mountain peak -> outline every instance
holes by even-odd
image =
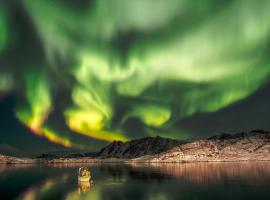
[[[173,139],[163,138],[159,136],[156,137],[147,137],[139,139],[132,140],[127,142],[115,141],[114,141],[102,149],[101,150],[98,154],[100,157],[104,157],[104,158],[108,157],[127,158],[134,158],[139,157],[145,155],[150,155],[157,154],[161,152],[165,151],[179,144],[184,143]]]

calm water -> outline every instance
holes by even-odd
[[[247,200],[262,199],[270,199],[270,163],[191,163],[187,164],[172,164],[144,165],[138,164],[134,165],[85,165],[91,170],[93,182],[92,185],[78,185],[77,178],[77,170],[81,165],[32,166],[26,165],[8,166],[0,165],[0,199],[24,199],[28,200],[35,199],[89,199],[96,200],[100,199],[127,200],[156,200],[177,199],[181,200],[190,199],[195,200],[216,199],[220,200],[227,199],[243,199]]]

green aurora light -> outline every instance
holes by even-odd
[[[128,121],[134,118],[146,127],[146,134],[153,135],[152,127],[157,135],[168,136],[162,130],[166,129],[170,137],[183,139],[195,137],[174,128],[175,122],[198,113],[208,113],[215,112],[248,97],[256,91],[268,80],[270,72],[269,47],[266,45],[270,35],[270,1],[264,0],[257,1],[249,0],[223,1],[206,0],[202,1],[180,0],[139,0],[135,1],[123,0],[104,0],[92,1],[81,6],[72,6],[69,1],[22,0],[20,4],[30,17],[45,53],[44,68],[20,66],[26,75],[20,79],[25,85],[25,102],[16,111],[17,118],[49,140],[68,146],[76,146],[74,141],[61,132],[54,132],[50,125],[51,134],[46,134],[46,123],[51,115],[51,111],[62,103],[55,100],[58,92],[64,88],[68,88],[70,100],[61,114],[70,130],[88,137],[107,141],[120,140],[124,141],[136,137],[131,135],[123,128]],[[4,47],[8,45],[8,27],[4,10],[0,6],[0,52],[3,53]],[[0,91],[15,90],[12,76],[2,75],[7,70],[3,68],[0,77]]]

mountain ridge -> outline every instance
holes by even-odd
[[[149,137],[130,141],[124,143],[120,141],[114,141],[102,149],[97,155],[101,158],[111,158],[130,159],[137,162],[185,162],[208,161],[236,161],[259,160],[270,160],[270,133],[267,131],[258,129],[247,132],[240,132],[235,134],[223,133],[204,139],[192,141],[181,141],[159,137],[153,138]]]
[[[149,162],[195,162],[200,161],[204,162],[221,161],[266,161],[270,160],[270,132],[262,130],[255,130],[248,132],[242,132],[234,134],[223,134],[216,136],[211,137],[207,139],[201,140],[196,141],[180,145],[158,155],[154,158],[149,159]]]
[[[233,134],[224,133],[204,139],[192,141],[181,141],[159,137],[149,137],[128,141],[129,142],[114,141],[100,150],[98,154],[71,154],[68,156],[58,157],[60,156],[41,156],[35,159],[24,158],[19,158],[0,155],[0,163],[22,163],[26,162],[39,163],[73,163],[102,162],[144,162],[148,163],[171,162],[214,162],[237,161],[270,161],[270,132],[258,129],[252,131]]]
[[[129,142],[114,141],[105,147],[101,149],[99,153],[98,154],[99,157],[104,158],[112,157],[129,159],[138,157],[146,155],[153,155],[168,150],[173,147],[180,144],[184,143],[184,142],[172,139],[167,138],[163,138],[159,136],[155,136],[157,137],[146,137],[139,139],[128,141]]]

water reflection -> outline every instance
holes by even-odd
[[[171,164],[134,164],[136,163],[122,165],[96,164],[87,165],[95,182],[94,186],[90,181],[78,181],[77,173],[80,165],[66,165],[18,167],[18,166],[9,167],[1,166],[0,175],[1,198],[5,199],[23,199],[27,200],[38,199],[109,199],[137,199],[150,200],[155,199],[159,200],[170,199],[198,199],[246,199],[270,199],[270,195],[268,191],[270,184],[270,163],[266,162],[250,163],[246,162],[244,163],[193,163]]]
[[[85,193],[89,191],[90,189],[91,184],[92,182],[91,177],[91,173],[87,167],[80,167],[78,171],[78,194],[82,194],[80,193],[83,192]]]
[[[244,163],[234,162],[229,163],[227,162],[213,162],[211,163],[185,163],[181,164],[165,163],[155,163],[147,165],[137,163],[131,164],[131,168],[136,171],[142,171],[143,174],[146,167],[151,169],[159,173],[164,175],[168,175],[172,177],[176,177],[186,182],[194,183],[199,184],[234,184],[261,185],[270,185],[270,162],[256,162],[258,163],[250,162],[242,162]]]
[[[81,194],[81,192],[85,193],[90,191],[90,189],[91,183],[88,181],[79,181],[78,184],[78,194]]]
[[[19,196],[19,199],[26,200],[33,200],[50,197],[50,193],[51,194],[60,187],[61,187],[61,185],[66,183],[67,182],[69,177],[67,176],[69,175],[65,174],[64,175],[54,178],[49,178],[44,181],[43,182],[32,185],[24,192]]]

